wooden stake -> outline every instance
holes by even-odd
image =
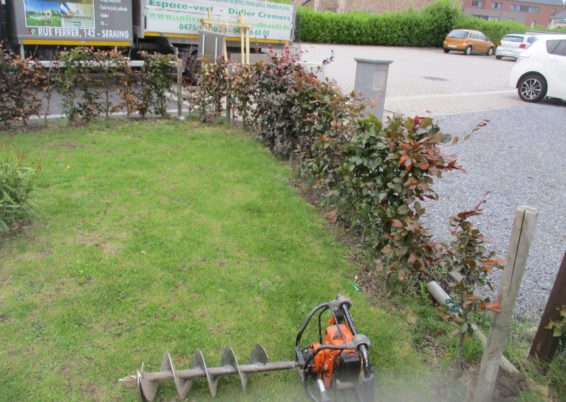
[[[231,108],[232,104],[231,89],[232,65],[233,64],[228,64],[227,67],[227,85],[226,106],[226,118],[228,122],[232,123],[231,116]]]
[[[238,21],[241,26],[240,30],[241,48],[241,64],[244,65],[245,63],[245,59],[244,50],[245,38],[244,40],[246,30],[243,26],[243,16],[244,15],[240,14],[239,19],[239,21]]]
[[[177,83],[177,109],[178,119],[182,119],[182,105],[183,101],[182,86],[182,69],[183,65],[182,61],[182,57],[179,56],[178,48],[175,48],[176,63]]]
[[[246,65],[249,65],[250,63],[250,30],[248,29],[246,29]]]
[[[551,361],[558,346],[559,342],[559,338],[553,336],[552,330],[546,328],[550,321],[558,321],[561,319],[559,310],[562,305],[566,305],[566,253],[565,253],[545,309],[540,322],[537,332],[529,353],[529,357],[535,357],[542,361],[549,362]]]
[[[488,402],[492,400],[501,358],[507,335],[510,328],[514,306],[525,267],[531,242],[533,238],[535,226],[538,214],[538,210],[525,206],[519,206],[516,211],[508,252],[506,266],[501,279],[499,295],[500,313],[495,313],[491,323],[486,347],[482,359],[473,398],[473,402]]]

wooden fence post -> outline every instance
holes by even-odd
[[[183,62],[182,57],[179,56],[178,50],[176,47],[175,51],[176,61],[176,67],[177,89],[177,115],[178,119],[182,119],[182,107],[183,101],[182,84]]]
[[[498,371],[507,335],[509,331],[514,306],[520,285],[533,236],[538,213],[536,209],[524,206],[519,206],[516,211],[511,237],[508,249],[507,260],[500,284],[499,296],[500,312],[495,313],[491,323],[486,347],[483,354],[477,381],[473,397],[473,402],[488,402],[492,400],[497,378]]]
[[[232,124],[232,115],[231,111],[232,107],[232,101],[231,92],[232,90],[231,85],[231,81],[233,70],[233,65],[228,63],[227,68],[227,84],[226,105],[226,118],[230,124],[231,122]]]
[[[565,253],[545,309],[543,314],[534,340],[529,353],[529,357],[536,357],[540,360],[550,362],[552,359],[559,343],[559,338],[553,336],[552,331],[546,328],[550,321],[558,321],[561,319],[559,309],[562,305],[566,305],[566,253]]]

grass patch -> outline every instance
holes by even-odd
[[[148,369],[158,369],[164,351],[170,351],[178,368],[189,366],[195,348],[202,349],[210,365],[218,365],[223,347],[233,346],[243,363],[256,341],[267,347],[271,360],[293,359],[294,336],[306,313],[319,302],[333,299],[337,293],[350,294],[354,303],[352,311],[358,328],[370,337],[380,390],[394,400],[405,400],[409,394],[430,400],[429,369],[423,356],[413,349],[413,320],[372,307],[365,296],[353,290],[353,278],[358,268],[347,260],[347,249],[328,232],[318,212],[298,196],[290,184],[290,168],[274,159],[265,148],[240,131],[167,121],[145,122],[103,122],[84,128],[60,128],[12,136],[0,133],[0,142],[41,160],[43,168],[34,196],[36,223],[18,236],[1,239],[0,252],[0,385],[5,400],[36,401],[135,400],[135,392],[121,387],[116,379],[134,372],[144,360]],[[252,376],[249,396],[243,396],[235,379],[221,379],[217,400],[305,400],[295,372]],[[159,400],[170,400],[176,395],[172,383],[160,387]],[[191,395],[208,399],[205,382],[198,380]]]

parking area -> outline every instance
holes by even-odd
[[[536,320],[542,312],[566,247],[566,158],[566,102],[548,101],[538,104],[530,104],[520,100],[515,89],[509,86],[508,78],[515,61],[483,56],[466,56],[456,53],[443,54],[442,49],[393,48],[385,47],[318,45],[302,44],[303,60],[322,61],[334,51],[335,61],[326,67],[326,75],[336,80],[342,89],[348,91],[353,89],[356,65],[354,57],[391,60],[389,79],[385,107],[390,113],[433,115],[443,131],[461,137],[472,130],[481,120],[488,119],[489,123],[465,142],[445,149],[447,153],[456,154],[466,172],[449,173],[435,184],[440,199],[430,205],[425,221],[438,239],[449,240],[448,218],[460,211],[471,208],[489,192],[483,215],[475,221],[488,239],[489,247],[505,258],[516,206],[525,204],[539,209],[539,219],[516,309],[517,316]]]
[[[514,64],[512,60],[497,60],[493,57],[477,55],[469,56],[454,52],[446,54],[441,49],[338,45],[318,44],[298,44],[303,60],[319,62],[334,54],[334,61],[326,67],[326,76],[335,80],[344,91],[351,91],[354,86],[356,63],[354,58],[362,58],[394,61],[390,66],[385,107],[386,111],[411,115],[417,114],[422,115],[428,112],[434,116],[486,110],[502,109],[523,104],[516,95],[516,91],[508,84],[509,74]]]

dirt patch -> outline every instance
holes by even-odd
[[[10,323],[12,324],[16,322],[16,320],[12,318],[9,314],[5,313],[0,313],[0,324],[3,323]]]
[[[51,249],[46,251],[29,251],[20,255],[20,259],[29,262],[42,259],[49,257],[52,253]]]
[[[114,255],[118,253],[122,250],[122,241],[128,238],[127,234],[123,233],[118,234],[118,235],[106,238],[102,237],[100,234],[94,233],[85,233],[80,235],[77,241],[80,245],[87,246],[96,247],[100,248],[102,252],[106,255]]]
[[[118,253],[122,248],[120,245],[114,242],[104,242],[100,244],[100,247],[104,254],[109,255],[114,255]]]
[[[68,375],[68,374],[72,369],[72,365],[66,364],[61,368],[60,374],[61,373],[63,375]]]
[[[60,142],[53,145],[55,147],[70,149],[74,149],[78,147],[78,145],[74,143],[70,142]]]
[[[499,370],[493,397],[492,402],[511,402],[516,401],[521,392],[528,387],[527,381],[524,375],[520,374],[509,374],[501,370]],[[468,389],[468,394],[471,396],[476,383],[479,370],[479,365],[467,365],[464,369],[464,373],[460,380],[463,385]]]
[[[513,375],[515,374],[508,374],[500,370],[497,380],[495,392],[493,401],[510,402],[515,401],[517,396],[519,395],[521,391],[527,389],[527,382],[525,377],[521,374]]]
[[[79,235],[77,242],[82,245],[89,246],[95,246],[100,244],[103,240],[102,236],[96,233],[84,233]]]
[[[89,382],[85,384],[82,384],[80,388],[83,393],[88,394],[91,398],[92,401],[101,401],[105,398],[103,398],[103,393],[94,383],[90,382]]]

